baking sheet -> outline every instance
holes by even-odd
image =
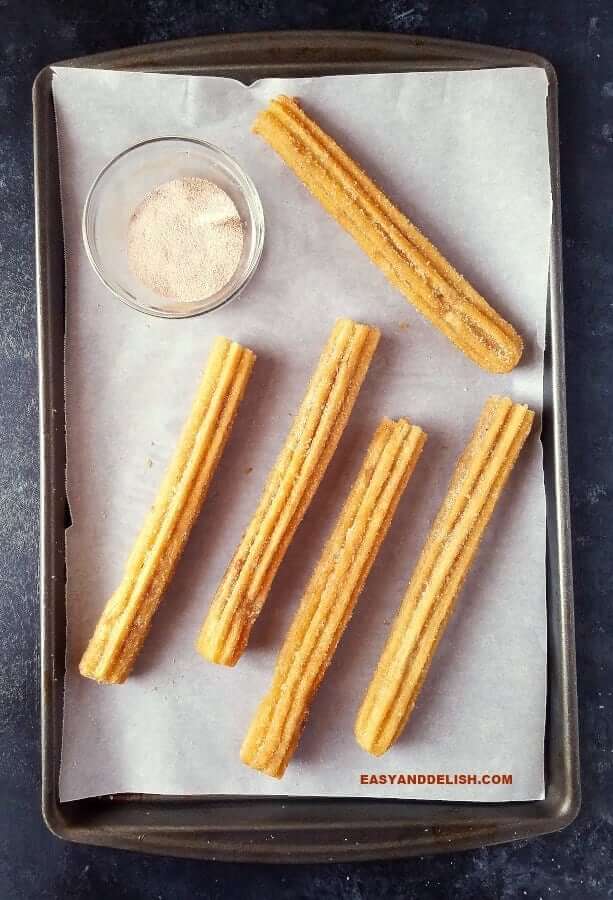
[[[542,797],[546,659],[543,478],[540,442],[533,436],[498,510],[431,671],[414,717],[401,740],[382,760],[373,760],[353,742],[352,724],[359,701],[453,465],[487,394],[502,391],[542,408],[542,362],[551,204],[543,71],[527,69],[264,81],[249,89],[226,79],[55,69],[54,96],[58,119],[67,259],[67,390],[68,492],[74,524],[68,533],[68,646],[61,800],[112,792],[394,796],[465,800],[535,799]],[[253,177],[263,199],[268,229],[264,260],[242,299],[207,318],[168,322],[136,314],[107,293],[90,269],[80,242],[80,215],[87,188],[110,157],[137,140],[173,133],[205,138],[231,152]],[[527,352],[518,372],[502,377],[483,374],[424,322],[308,195],[270,150],[247,130],[257,109],[278,91],[296,93],[525,336]],[[274,658],[306,580],[356,470],[376,422],[383,415],[408,415],[431,433],[427,448],[309,719],[301,745],[282,783],[271,780],[240,765],[237,750],[260,696],[267,689]],[[380,326],[384,338],[342,443],[276,582],[247,654],[233,671],[204,664],[192,647],[212,594],[253,508],[334,317],[348,315]],[[213,334],[224,333],[254,348],[260,357],[239,421],[192,539],[131,680],[121,688],[100,687],[77,676],[76,664],[105,600],[119,579],[126,554],[153,496],[189,404]],[[513,785],[361,785],[360,773],[513,773]]]

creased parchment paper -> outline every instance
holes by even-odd
[[[408,727],[397,745],[378,761],[359,749],[352,734],[355,714],[456,459],[488,394],[505,393],[540,410],[551,211],[545,74],[535,69],[265,80],[249,88],[229,79],[55,68],[53,89],[58,121],[67,266],[66,383],[68,492],[73,524],[67,533],[68,648],[61,784],[62,800],[126,791],[165,794],[324,795],[500,801],[543,797],[543,744],[546,682],[545,503],[540,440],[536,428],[499,505]],[[164,135],[195,136],[225,148],[247,169],[261,194],[268,228],[263,261],[241,299],[210,315],[172,322],[132,311],[105,290],[90,267],[81,242],[80,221],[86,193],[97,173],[115,155],[137,141]],[[280,91],[296,95],[526,339],[525,357],[517,371],[505,377],[484,374],[416,313],[249,126],[259,108]],[[428,443],[312,711],[297,753],[280,783],[250,770],[239,761],[239,748],[255,708],[269,684],[276,653],[379,418],[405,415],[429,431]],[[355,410],[320,490],[288,553],[245,655],[234,670],[206,664],[193,649],[199,626],[251,513],[333,322],[340,315],[377,325],[384,335]],[[124,686],[98,686],[77,673],[79,659],[106,599],[119,582],[127,553],[151,503],[192,400],[213,336],[221,333],[254,349],[259,358],[235,430],[183,559],[132,676]],[[362,785],[360,774],[512,774],[512,785]]]

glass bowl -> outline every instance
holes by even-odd
[[[103,169],[95,180],[88,194],[83,212],[82,231],[86,252],[94,269],[104,284],[120,299],[133,308],[152,315],[171,318],[181,318],[202,314],[219,308],[238,296],[255,272],[262,253],[265,230],[261,201],[252,181],[235,160],[222,150],[206,142],[190,138],[163,137],[142,142],[122,152]],[[242,253],[236,270],[230,280],[214,294],[198,300],[186,302],[162,297],[139,281],[128,265],[127,242],[129,221],[134,211],[149,192],[159,185],[174,179],[192,176],[205,178],[220,186],[233,200],[243,224],[244,239]]]

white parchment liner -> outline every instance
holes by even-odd
[[[68,533],[68,647],[61,799],[117,792],[321,795],[523,801],[543,797],[543,743],[546,685],[545,504],[540,440],[533,434],[499,505],[408,727],[398,744],[382,759],[369,758],[352,738],[356,710],[457,457],[488,394],[507,393],[540,411],[551,212],[545,74],[536,68],[261,81],[249,89],[229,79],[56,68],[53,89],[58,121],[67,263],[66,385],[68,461],[67,480],[73,523]],[[243,297],[223,310],[191,320],[163,321],[132,311],[105,290],[88,264],[81,240],[80,219],[87,190],[99,170],[116,154],[137,141],[170,134],[203,138],[229,151],[254,179],[264,206],[268,234],[262,264]],[[280,783],[244,767],[237,754],[248,723],[270,680],[275,657],[304,586],[381,416],[407,416],[430,432],[429,442],[317,699],[295,758]],[[504,377],[483,373],[420,317],[249,127],[258,109],[279,92],[294,94],[516,327],[527,342],[524,359],[516,372]],[[193,645],[212,595],[252,512],[333,321],[341,315],[376,324],[384,337],[331,467],[280,571],[247,652],[235,669],[217,668],[198,657]],[[209,498],[132,677],[121,687],[101,687],[78,676],[77,662],[109,594],[118,583],[127,553],[153,498],[192,399],[213,336],[220,333],[250,346],[258,355],[254,376]],[[361,773],[466,774],[511,773],[512,785],[361,785]]]

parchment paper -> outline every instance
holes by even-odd
[[[53,87],[58,120],[67,265],[66,385],[69,499],[73,523],[67,535],[68,644],[61,799],[127,791],[166,794],[262,794],[407,797],[491,801],[543,797],[543,742],[546,684],[545,509],[541,447],[536,428],[499,505],[408,727],[397,745],[379,761],[360,750],[353,737],[354,716],[454,464],[488,394],[506,392],[540,410],[551,209],[544,72],[535,69],[265,80],[249,88],[228,79],[55,69]],[[264,258],[250,286],[238,301],[210,315],[179,321],[155,319],[131,310],[106,291],[88,264],[81,241],[80,220],[86,193],[97,173],[113,156],[138,140],[171,134],[199,137],[225,148],[247,169],[261,193],[268,227]],[[505,377],[484,374],[420,317],[249,127],[258,109],[280,91],[296,95],[521,333],[526,341],[525,357],[517,371]],[[383,416],[407,416],[428,430],[429,442],[312,711],[298,751],[280,783],[243,766],[237,754],[249,721],[270,680],[277,651],[377,422]],[[231,670],[205,663],[193,649],[197,633],[220,578],[246,525],[334,320],[339,314],[374,324],[382,329],[382,341],[346,432],[320,490],[288,553],[244,658]],[[212,490],[132,677],[121,687],[99,686],[78,676],[77,664],[105,601],[120,579],[126,556],[155,493],[194,394],[213,336],[220,333],[247,344],[259,354],[254,376]],[[512,785],[362,785],[361,773],[466,774],[511,773]]]

